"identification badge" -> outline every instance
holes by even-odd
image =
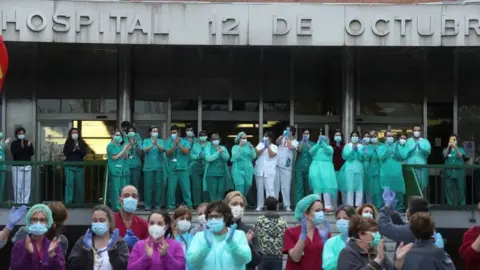
[[[133,159],[134,158],[131,154],[129,157],[129,159]]]
[[[173,158],[175,159],[172,159],[172,162],[177,162],[177,159]]]

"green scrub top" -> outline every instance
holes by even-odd
[[[206,169],[206,176],[223,176],[226,174],[226,170],[227,168],[226,164],[230,158],[228,151],[224,146],[220,146],[223,151],[220,156],[219,156],[218,152],[213,145],[211,145],[206,149],[207,153],[206,158],[208,165]]]
[[[136,145],[133,146],[128,152],[128,156],[127,163],[129,168],[134,169],[140,169],[141,167],[141,157],[137,150],[137,146],[139,146],[142,150],[142,139],[141,137],[137,132],[135,136],[136,141]],[[128,138],[127,136],[127,140],[124,142],[129,142]],[[125,136],[124,139],[125,141]]]
[[[311,147],[308,147],[305,143],[301,142],[298,148],[300,149],[300,146],[302,146],[301,150],[297,156],[296,160],[295,169],[298,171],[304,172],[308,172],[312,161],[312,155],[310,154],[310,150],[315,144],[314,142],[310,141],[308,141],[308,145]]]
[[[4,139],[3,138],[0,142],[0,162],[3,163],[6,159],[6,150],[7,146]],[[2,164],[0,166],[0,171],[5,171],[8,165]]]
[[[465,163],[463,159],[464,158],[459,158],[457,155],[457,149],[452,149],[445,160],[445,164],[448,165],[460,165]],[[445,172],[446,176],[452,178],[463,179],[465,173],[465,169],[446,169]],[[458,151],[464,156],[466,156],[466,154],[463,148],[463,147],[458,146]],[[447,150],[447,148],[444,148],[442,152],[444,155]]]
[[[194,143],[194,144],[191,151],[190,152],[190,160],[191,158],[190,168],[193,173],[200,174],[200,175],[204,173],[205,169],[206,162],[205,159],[206,154],[205,150],[208,144],[210,146],[210,142],[206,141],[203,145],[199,142]]]
[[[168,169],[171,170],[187,170],[189,165],[190,159],[189,155],[188,154],[184,154],[179,147],[176,147],[171,157],[167,155],[168,161]],[[165,151],[167,151],[171,149],[175,143],[171,138],[170,138],[165,141]],[[189,141],[183,138],[181,138],[179,144],[183,147],[189,149],[191,149],[191,145]]]
[[[159,171],[163,170],[164,160],[164,156],[163,154],[157,146],[153,146],[148,152],[145,152],[145,155],[143,171]],[[143,144],[142,149],[144,150],[149,147],[153,145],[153,142],[151,138],[148,138],[143,141]],[[157,139],[157,143],[160,147],[164,148],[164,143],[162,139],[158,138]]]
[[[123,171],[126,166],[126,160],[122,158],[119,158],[116,160],[113,159],[113,156],[119,154],[122,150],[123,148],[124,147],[112,141],[107,146],[107,158],[109,173],[116,176],[121,176],[123,175]]]

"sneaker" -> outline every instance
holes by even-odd
[[[328,207],[324,210],[328,213],[332,212],[332,208],[328,208]]]
[[[261,212],[262,210],[262,208],[257,208],[256,207],[255,212]]]
[[[287,212],[291,212],[292,211],[290,207],[286,207],[285,210]]]

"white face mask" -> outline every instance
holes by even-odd
[[[198,222],[202,225],[208,224],[207,223],[207,222],[205,214],[201,214],[203,215],[199,215],[198,218]]]
[[[231,209],[234,219],[237,220],[241,219],[244,215],[244,210],[241,206],[237,205],[238,206],[232,206]]]
[[[164,236],[165,232],[165,227],[161,226],[154,224],[156,225],[150,225],[149,228],[149,233],[152,238],[156,240],[157,239]]]
[[[78,140],[78,136],[80,135],[77,134],[71,134],[72,139],[74,140]]]
[[[177,228],[182,232],[187,232],[191,227],[191,222],[186,220],[181,220],[177,221]]]
[[[414,137],[418,137],[416,138],[420,137],[420,131],[414,131],[413,133]]]

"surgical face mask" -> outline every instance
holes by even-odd
[[[379,232],[373,232],[372,235],[373,238],[371,242],[370,241],[370,245],[373,247],[371,248],[376,248],[380,242],[381,240],[381,236]]]
[[[378,138],[377,137],[373,137],[372,139],[371,137],[371,143],[375,144],[378,143]]]
[[[182,232],[188,232],[188,231],[191,227],[191,222],[186,220],[179,220],[178,222],[177,220],[177,225],[178,229]]]
[[[73,140],[78,140],[79,135],[77,134],[72,134],[71,136]]]
[[[366,144],[370,143],[371,139],[367,137],[366,137],[364,138],[363,139],[363,143]]]
[[[38,222],[34,224],[31,224],[28,228],[29,233],[35,235],[41,235],[45,234],[48,230],[46,224],[42,224],[39,222]]]
[[[267,137],[263,137],[263,141],[268,141],[269,138]]]
[[[392,144],[394,142],[394,138],[392,137],[386,137],[386,143],[388,144]]]
[[[18,139],[23,140],[25,139],[25,135],[23,134],[19,134],[17,135]]]
[[[402,138],[402,139],[399,140],[400,145],[405,145],[406,141],[406,140]]]
[[[137,208],[137,206],[138,200],[131,197],[128,197],[123,199],[123,208],[126,212],[131,213],[135,212]]]
[[[186,134],[188,137],[193,137],[194,135],[193,131],[187,131]]]
[[[207,140],[207,136],[202,136],[198,138],[200,139],[199,140],[202,142],[208,141]]]
[[[3,132],[0,132],[0,139],[3,139],[4,137],[4,136]]]
[[[116,136],[115,134],[114,139],[117,143],[121,143],[122,141],[122,137],[117,135]]]
[[[222,219],[220,219],[212,218],[208,220],[207,225],[212,231],[212,232],[217,233],[223,230],[225,226],[224,220]]]
[[[150,236],[154,239],[156,240],[157,239],[164,236],[165,232],[165,230],[164,226],[160,226],[155,224],[153,225],[149,225],[148,231]]]
[[[420,131],[414,131],[413,133],[414,137],[418,138],[419,136],[420,138]]]
[[[368,218],[372,218],[373,220],[373,215],[371,213],[367,212],[363,213],[362,212],[362,217]]]
[[[336,226],[342,236],[344,236],[344,237],[348,235],[348,232],[349,220],[344,219],[340,219],[336,221]]]
[[[232,206],[231,209],[234,219],[237,220],[241,219],[244,215],[244,210],[241,206],[237,205],[238,206]]]
[[[214,145],[219,145],[220,141],[221,140],[213,140],[212,143]]]
[[[129,137],[134,137],[135,136],[135,132],[130,132],[126,135]]]
[[[310,135],[305,134],[304,136],[303,134],[303,138],[306,140],[308,140],[310,137]]]
[[[241,139],[243,143],[247,143],[249,141],[246,139]]]
[[[336,142],[341,142],[342,141],[342,137],[340,136],[335,136],[334,139]]]
[[[357,136],[353,136],[352,138],[351,136],[351,142],[355,144],[358,143],[359,139]]]
[[[201,214],[203,215],[199,215],[198,218],[198,222],[202,225],[203,225],[207,224],[207,220],[206,219],[205,214]]]
[[[95,222],[93,222],[91,227],[93,232],[97,235],[103,235],[107,232],[109,228],[107,223]]]
[[[171,134],[171,139],[175,140],[177,138],[177,134],[175,133],[176,134]]]
[[[324,215],[323,211],[319,211],[321,212],[317,212],[313,213],[315,214],[313,221],[314,224],[317,225],[321,224],[324,220]]]
[[[155,132],[151,133],[152,137],[157,138],[158,138],[158,132]]]

